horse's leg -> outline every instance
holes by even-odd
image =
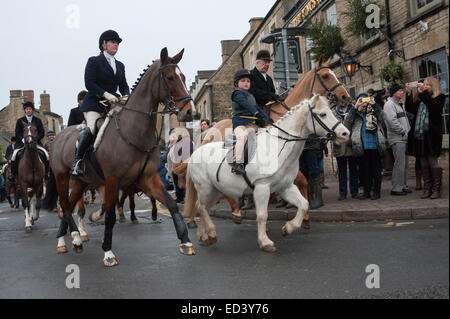
[[[150,198],[152,205],[152,220],[155,221],[157,220],[157,210],[156,201],[154,197],[152,196],[150,196]],[[133,211],[133,216],[134,214],[134,209]]]
[[[308,181],[301,171],[298,171],[298,173],[295,180],[294,179],[294,183],[298,188],[301,194],[305,199],[308,198]],[[310,219],[309,210],[307,210],[304,217],[302,225],[304,229],[310,229]]]
[[[291,220],[286,222],[286,223],[282,228],[282,232],[283,236],[290,234],[295,230],[300,228],[305,215],[308,209],[308,202],[302,195],[298,189],[295,185],[292,185],[279,194],[281,197],[291,204],[297,207],[297,213],[295,217]]]
[[[130,211],[130,217],[133,224],[137,224],[139,223],[135,215],[135,204],[134,195],[134,191],[130,191],[128,194]],[[155,205],[156,207],[156,203],[155,201]],[[152,209],[153,211],[153,206]]]
[[[273,252],[277,250],[273,242],[268,237],[266,228],[268,215],[268,204],[270,196],[270,189],[268,185],[262,184],[256,184],[253,194],[255,205],[257,218],[258,236],[258,243],[260,248],[267,252]]]
[[[32,226],[32,220],[30,210],[30,202],[28,196],[28,194],[25,190],[25,195],[22,195],[22,202],[25,214],[25,228],[26,232],[31,232]],[[27,189],[25,184],[21,183],[22,187],[21,188],[26,190]]]
[[[81,198],[77,203],[77,204],[78,226],[80,234],[80,237],[83,243],[89,241],[88,235],[85,229],[84,222],[84,218],[86,210],[85,207],[83,198]]]
[[[92,222],[96,222],[102,218],[105,212],[105,188],[104,186],[100,186],[98,189],[98,191],[100,194],[102,202],[101,208],[98,210],[90,214],[89,219]]]
[[[72,190],[68,198],[69,182],[70,175],[62,173],[64,174],[59,174],[56,179],[57,186],[61,207],[63,211],[63,218],[61,219],[60,228],[57,235],[58,241],[58,252],[68,252],[64,242],[64,236],[67,234],[67,226],[73,239],[72,246],[75,252],[81,253],[83,249],[79,231],[77,226],[73,218],[72,213],[75,205],[83,196],[83,192],[85,188],[86,184],[78,180],[73,180]]]
[[[181,254],[190,255],[194,255],[195,251],[193,246],[188,236],[188,231],[185,223],[179,211],[178,206],[175,201],[170,195],[165,188],[160,178],[159,174],[155,174],[150,178],[146,179],[142,181],[138,188],[142,189],[148,197],[153,196],[157,200],[168,208],[171,215],[176,230],[177,236],[181,242],[179,245],[179,250]]]
[[[119,197],[117,202],[118,207],[119,217],[119,222],[123,223],[124,222],[126,221],[126,218],[124,214],[123,208],[125,200],[128,195],[128,193],[125,189],[123,192],[122,190],[122,194],[119,201]]]
[[[201,244],[209,246],[217,242],[217,236],[215,226],[211,219],[209,215],[209,209],[215,204],[217,200],[222,195],[218,192],[213,189],[208,193],[199,193],[199,202],[200,226],[197,233],[198,239]]]
[[[90,190],[91,196],[91,204],[93,204],[95,200],[96,197],[95,192],[95,188],[91,188]]]
[[[103,262],[105,266],[110,267],[118,265],[118,261],[112,251],[112,242],[113,228],[115,224],[116,220],[115,205],[118,197],[119,187],[118,177],[114,175],[111,175],[106,178],[105,183],[105,207],[106,211],[105,220],[105,225],[104,238],[102,248],[105,253]]]
[[[224,196],[229,203],[232,209],[232,218],[233,222],[237,224],[241,224],[242,223],[242,219],[240,211],[240,206],[238,202],[232,198],[225,195]]]
[[[40,214],[41,202],[41,198],[43,194],[43,186],[41,183],[37,188],[35,195],[36,204],[35,205],[35,214],[33,218],[35,221],[39,219]]]

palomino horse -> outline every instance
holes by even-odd
[[[260,248],[268,252],[276,251],[274,244],[266,234],[267,210],[270,193],[276,191],[284,200],[297,207],[297,213],[295,217],[284,225],[282,229],[282,235],[290,234],[295,230],[300,228],[305,214],[308,208],[308,202],[293,183],[298,170],[298,159],[302,152],[307,137],[313,133],[317,136],[335,137],[337,143],[343,143],[348,140],[349,132],[342,123],[335,118],[325,97],[315,96],[310,100],[306,99],[293,108],[277,122],[275,126],[260,129],[256,135],[256,154],[254,159],[250,161],[246,168],[248,180],[232,173],[230,167],[224,161],[229,150],[223,148],[224,142],[209,143],[201,147],[194,152],[189,160],[186,181],[191,187],[187,187],[186,205],[198,206],[200,213],[200,224],[197,231],[198,240],[203,244],[208,245],[215,243],[217,239],[214,225],[209,216],[209,210],[223,193],[236,200],[245,194],[253,194],[255,199],[258,230],[258,243]],[[194,218],[196,210],[191,207],[189,211],[194,212],[189,218]]]
[[[37,127],[33,124],[23,122],[24,129],[23,134],[25,143],[23,153],[18,164],[18,168],[17,183],[22,191],[22,200],[25,212],[25,228],[27,232],[31,232],[34,221],[38,220],[41,204],[41,198],[43,193],[43,189],[45,172],[45,167],[39,157],[37,145]]]
[[[188,236],[187,228],[175,202],[167,192],[162,182],[151,179],[158,169],[159,157],[158,138],[156,132],[156,121],[158,105],[163,102],[166,106],[165,112],[177,112],[179,121],[190,121],[195,108],[185,84],[185,79],[177,64],[181,60],[184,50],[172,58],[168,56],[167,48],[161,49],[160,60],[155,61],[143,74],[129,98],[125,106],[114,104],[108,115],[111,121],[104,131],[103,139],[96,150],[95,157],[105,178],[100,177],[90,162],[86,161],[86,174],[82,177],[72,177],[74,184],[69,197],[69,171],[73,158],[78,131],[76,127],[70,127],[56,136],[52,147],[53,151],[50,160],[51,167],[56,179],[56,185],[64,215],[59,228],[57,252],[67,251],[64,239],[68,227],[73,238],[73,249],[80,254],[83,248],[78,229],[72,217],[72,212],[77,201],[82,197],[87,184],[105,185],[105,230],[102,248],[105,254],[103,261],[105,266],[114,266],[119,263],[112,251],[112,231],[116,220],[115,207],[119,190],[135,184],[149,196],[153,196],[168,208],[173,219],[177,235],[180,240],[179,251],[183,254],[191,255],[195,253]],[[48,203],[47,208],[51,208],[56,203]]]
[[[327,97],[332,103],[348,104],[351,98],[344,86],[339,82],[330,66],[330,59],[326,63],[322,63],[322,59],[319,59],[317,66],[305,74],[297,83],[283,103],[276,102],[268,106],[268,112],[271,118],[275,122],[288,111],[290,107],[298,104],[306,98],[310,98],[315,94]],[[231,133],[232,125],[232,119],[224,119],[208,130],[201,143],[204,145],[213,141],[223,141],[227,130]],[[241,223],[241,217],[239,203],[230,197],[224,196],[228,201],[232,209],[232,218],[235,223]],[[300,170],[298,170],[295,182],[304,197],[307,198],[307,180]],[[195,222],[193,218],[189,218],[187,222],[189,227],[194,228]],[[192,216],[192,213],[185,207],[183,214],[185,216]],[[309,228],[309,213],[305,217],[305,222],[307,222]]]

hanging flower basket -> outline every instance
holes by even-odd
[[[386,83],[389,85],[396,82],[397,83],[404,83],[405,72],[404,71],[403,67],[398,63],[394,61],[391,61],[385,65],[381,70],[379,74],[379,77],[383,85]]]
[[[310,39],[312,42],[311,52],[313,53],[313,60],[318,61],[321,55],[324,61],[332,57],[336,54],[340,56],[343,48],[345,44],[345,41],[341,34],[341,30],[338,26],[327,24],[323,19],[317,23],[313,24],[306,33],[306,37]]]

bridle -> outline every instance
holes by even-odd
[[[32,125],[31,124],[27,124],[26,127],[28,132],[25,136],[24,134],[24,141],[26,145],[33,145],[37,138],[32,135],[31,130]],[[28,140],[26,139],[31,138],[31,142],[26,141]]]
[[[327,97],[330,102],[334,104],[334,103],[338,103],[338,99],[337,95],[333,92],[339,87],[344,85],[340,82],[336,83],[332,88],[328,88],[323,81],[318,73],[320,70],[325,69],[330,69],[331,71],[331,67],[327,66],[322,66],[318,68],[314,68],[314,79],[311,88],[311,95],[313,95],[313,91],[316,79],[327,92]]]
[[[164,103],[170,114],[178,113],[182,111],[189,101],[193,100],[190,94],[176,98],[174,98],[171,94],[168,98]],[[159,81],[158,88],[158,92],[159,96],[158,100],[161,100],[160,96],[160,92],[161,80],[164,85],[167,91],[170,92],[169,86],[167,84],[166,80],[163,76],[162,70],[168,67],[174,67],[181,71],[176,63],[170,63],[163,66],[160,66],[158,70]],[[184,102],[182,106],[180,107],[176,107],[176,102]]]

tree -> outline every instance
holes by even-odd
[[[312,46],[311,51],[313,54],[312,58],[316,61],[318,61],[319,57],[323,55],[323,59],[326,60],[333,57],[336,54],[340,56],[343,48],[345,44],[345,41],[341,34],[341,30],[338,26],[329,24],[322,20],[318,21],[320,22],[314,24],[310,27],[306,33],[306,37],[312,41]]]

